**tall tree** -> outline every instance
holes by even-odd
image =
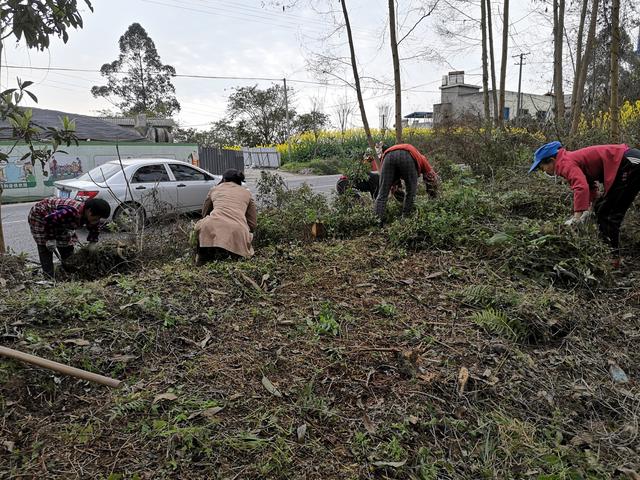
[[[555,122],[558,129],[562,130],[564,122],[565,109],[563,87],[563,56],[564,34],[565,0],[553,0],[553,11],[554,19],[553,23],[554,49],[554,76]]]
[[[588,6],[588,0],[582,0],[582,4],[578,27],[576,43],[576,51],[574,75],[571,99],[571,109],[572,115],[575,108],[576,108],[575,103],[576,102],[577,90],[579,83],[579,76],[583,60],[583,43],[584,29],[586,21],[586,17]]]
[[[580,69],[578,73],[578,82],[575,90],[576,94],[575,99],[572,99],[572,118],[570,134],[573,135],[577,133],[582,113],[584,91],[589,65],[593,54],[598,12],[599,0],[593,0],[592,4],[590,21],[584,53],[580,65]]]
[[[125,115],[133,115],[142,113],[158,116],[170,116],[179,111],[180,106],[175,96],[175,89],[170,78],[176,74],[174,67],[162,63],[153,41],[142,26],[133,22],[119,40],[120,53],[118,59],[101,67],[101,75],[107,79],[107,85],[92,87],[91,92],[95,97],[116,98],[113,103]]]
[[[69,38],[69,30],[83,28],[83,20],[76,0],[3,0],[0,4],[0,63],[2,58],[4,41],[13,36],[18,43],[23,40],[29,49],[43,50],[49,47],[51,37],[60,37],[65,44]],[[43,138],[41,129],[32,123],[30,111],[19,107],[25,93],[35,101],[38,99],[26,89],[32,82],[18,82],[17,88],[4,90],[0,95],[0,123],[7,123],[16,136],[15,144],[6,151],[0,152],[0,160],[7,161],[11,152],[19,142],[26,142],[32,163],[39,162],[44,165],[62,143],[68,144],[75,139],[73,122],[63,118],[62,128],[49,130],[47,137]],[[6,249],[4,238],[0,211],[0,254],[4,253]],[[34,145],[37,140],[49,141],[49,145],[43,147]],[[90,0],[84,0],[84,4],[93,12]],[[0,209],[3,190],[0,182]]]
[[[498,124],[501,128],[504,127],[505,90],[507,62],[509,27],[509,0],[504,0],[502,36],[502,54],[501,61],[500,84],[500,91],[498,111],[499,111]]]
[[[229,96],[227,109],[229,117],[235,119],[239,137],[243,143],[252,146],[257,144],[268,145],[285,142],[287,138],[286,112],[283,86],[279,84],[274,84],[266,89],[260,89],[256,86],[236,88],[233,93]],[[295,115],[295,111],[290,108],[288,113],[292,119]],[[290,96],[291,90],[287,89]]]
[[[620,114],[618,97],[619,87],[620,28],[619,24],[620,14],[620,0],[612,0],[611,23],[611,47],[610,70],[611,93],[610,106],[611,130],[611,141],[617,144],[620,140]]]
[[[334,111],[339,129],[340,129],[342,142],[344,142],[344,137],[346,129],[349,125],[350,119],[354,111],[355,107],[354,103],[349,101],[348,97],[345,95],[339,102],[335,107]]]
[[[350,56],[350,60],[354,78],[354,88],[355,88],[362,121],[368,144],[374,154],[376,165],[378,161],[375,147],[375,143],[372,136],[367,117],[362,92],[358,70],[353,37],[349,16],[346,4],[346,0],[340,0],[348,41]]]
[[[486,0],[486,6],[487,24],[489,48],[491,71],[492,93],[492,98],[494,110],[494,117],[496,126],[499,122],[500,116],[499,110],[496,77],[496,69],[494,48],[492,19],[491,0]]]
[[[388,0],[389,18],[390,40],[393,64],[395,97],[395,127],[396,143],[402,143],[402,95],[400,71],[400,63],[398,51],[396,16],[395,9],[395,0]]]
[[[489,125],[491,120],[490,111],[489,99],[488,76],[489,76],[488,69],[487,44],[487,12],[485,0],[481,0],[481,21],[480,25],[481,29],[482,57],[482,73],[483,95],[484,116],[484,120],[487,125]]]

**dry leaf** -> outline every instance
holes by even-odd
[[[377,467],[389,467],[398,468],[404,466],[407,462],[405,459],[404,461],[394,462],[388,462],[382,461],[374,462],[373,465]]]
[[[176,400],[178,397],[174,393],[168,392],[167,393],[161,394],[156,395],[152,403],[156,403],[163,400],[172,401]]]
[[[439,271],[430,274],[426,276],[426,279],[432,279],[437,278],[445,274],[443,273],[445,272]]]
[[[206,335],[204,339],[199,343],[199,346],[204,349],[211,338],[211,333],[206,329],[205,328],[206,334]]]
[[[282,397],[281,393],[272,383],[266,376],[262,376],[262,384],[268,392],[277,397]]]
[[[469,379],[469,372],[467,368],[465,367],[461,367],[458,376],[458,391],[459,395],[463,394],[466,386]]]
[[[416,375],[417,378],[422,381],[428,383],[432,382],[437,376],[437,373],[433,372],[427,372]]]
[[[7,284],[7,280],[4,280],[6,279],[0,277],[0,288],[5,288]]]
[[[376,433],[376,427],[366,413],[363,417],[363,422],[366,430],[372,435]]]
[[[625,468],[617,468],[620,472],[625,474],[631,480],[640,480],[640,474],[633,470]]]
[[[92,344],[88,340],[82,339],[68,339],[63,341],[63,343],[68,344],[72,344],[78,346],[88,346]]]
[[[413,425],[417,425],[419,421],[419,419],[417,416],[411,415],[408,418],[409,423]]]
[[[225,408],[222,406],[218,406],[216,407],[212,407],[204,410],[202,413],[205,417],[210,418],[215,416]]]
[[[123,305],[120,308],[121,311],[133,306],[137,305],[140,306],[147,302],[149,299],[149,297],[145,297],[137,301]]]
[[[128,363],[130,361],[136,358],[138,358],[134,355],[116,355],[110,358],[110,360],[114,362]]]
[[[13,452],[13,451],[15,447],[15,442],[6,440],[4,442],[3,440],[3,445],[9,452]]]
[[[257,290],[262,291],[262,289],[255,281],[245,274],[241,272],[240,271],[240,276],[250,285]]]
[[[303,441],[306,434],[307,428],[306,422],[305,424],[300,425],[297,429],[297,438],[298,442],[302,442]]]

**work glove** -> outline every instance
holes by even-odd
[[[53,252],[56,250],[57,246],[57,244],[55,240],[47,240],[45,245],[47,249],[51,252]]]
[[[572,216],[572,217],[563,223],[567,226],[575,226],[584,225],[590,221],[593,215],[591,211],[587,210],[581,213],[583,214],[579,217]]]

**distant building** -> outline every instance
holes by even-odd
[[[433,122],[437,124],[448,120],[452,121],[471,116],[476,117],[484,117],[484,107],[483,94],[480,86],[465,83],[465,71],[452,71],[443,77],[442,85],[440,86],[441,94],[441,102],[433,107]],[[534,94],[521,92],[521,110],[517,113],[518,97],[517,92],[505,91],[505,101],[503,116],[505,120],[511,120],[518,116],[523,117],[529,116],[542,120],[548,118],[552,113],[554,98],[552,94]],[[493,101],[490,101],[490,107],[491,115],[494,115]],[[490,99],[493,90],[489,90]],[[565,102],[570,97],[565,96]]]
[[[148,117],[144,114],[139,114],[134,117],[101,117],[101,120],[117,125],[123,128],[137,133],[143,137],[148,141],[156,143],[173,143],[173,131],[176,127],[175,122],[169,118],[160,118]]]
[[[433,112],[428,112],[420,111],[418,112],[414,112],[405,116],[404,115],[403,127],[429,128],[433,128]]]

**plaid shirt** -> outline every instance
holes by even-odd
[[[86,224],[84,217],[84,203],[71,199],[47,198],[36,203],[32,208],[29,214],[28,221],[33,238],[38,245],[45,245],[48,240],[55,240],[58,246],[69,246],[77,242],[76,229],[86,225],[88,231],[87,242],[97,242],[99,235],[99,224],[91,225]]]

